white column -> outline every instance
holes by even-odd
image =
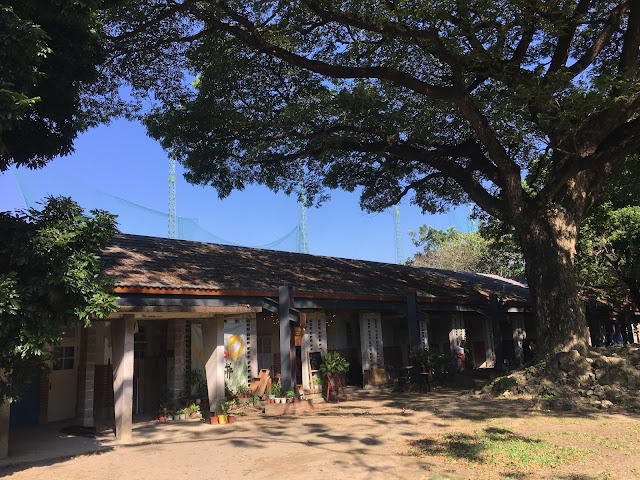
[[[427,325],[428,313],[423,316],[419,316],[418,321],[418,325],[420,337],[420,346],[425,349],[429,350],[429,343]]]
[[[485,331],[485,348],[486,362],[480,367],[489,368],[494,368],[496,361],[495,347],[495,343],[492,325],[490,317],[483,317],[483,323]]]
[[[247,354],[249,374],[249,385],[253,378],[257,378],[259,374],[257,350],[257,325],[255,313],[252,318],[248,321],[249,323],[247,345]]]
[[[512,336],[514,344],[515,354],[517,360],[521,365],[524,360],[524,353],[523,349],[526,338],[526,334],[524,318],[523,314],[511,314],[510,317],[512,329]]]
[[[466,340],[466,333],[463,315],[461,312],[455,312],[451,314],[450,321],[450,329],[449,336],[450,348],[452,356],[454,355],[454,348],[461,346],[463,341]]]
[[[210,411],[217,412],[217,405],[220,400],[224,398],[225,387],[224,366],[224,316],[220,315],[216,315],[213,319],[203,319],[202,324],[202,330],[205,364]]]
[[[134,352],[134,333],[135,321],[133,315],[124,315],[123,318],[114,319],[111,321],[113,361],[114,411],[115,415],[116,439],[123,441],[131,440],[132,432],[133,390]]]
[[[363,378],[366,378],[365,371],[384,367],[383,344],[381,314],[378,312],[360,312],[361,353],[362,357]]]
[[[327,352],[326,317],[324,311],[319,312],[314,312],[306,314],[307,323],[302,336],[301,354],[302,370],[302,381],[303,389],[309,389],[313,387],[311,379],[312,372],[310,371],[309,358],[309,352],[320,351],[324,357]]]

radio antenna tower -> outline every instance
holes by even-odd
[[[398,206],[396,204],[394,212],[395,235],[396,253],[396,263],[403,266],[405,262],[404,258],[402,240],[400,221],[400,214]]]
[[[176,233],[176,196],[175,173],[175,159],[171,151],[168,156],[169,160],[169,192],[168,215],[168,238],[174,239],[177,238]]]
[[[306,220],[307,222],[306,213],[306,189],[304,179],[304,167],[302,164],[301,169],[301,181],[300,208],[300,239],[299,252],[301,253],[308,254],[307,235]]]

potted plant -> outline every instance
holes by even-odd
[[[317,393],[320,388],[321,383],[322,383],[320,378],[315,376],[312,379],[313,388],[312,389],[312,393]]]
[[[294,390],[288,390],[285,394],[286,399],[287,403],[292,403],[293,400],[295,395],[293,391]]]
[[[217,416],[219,425],[220,424],[226,424],[228,420],[228,416],[230,409],[230,403],[225,399],[221,399],[218,404],[218,410],[219,414]]]
[[[320,366],[320,371],[322,375],[323,383],[330,376],[342,374],[348,370],[350,365],[348,361],[338,352],[331,352],[324,356],[322,362]]]
[[[188,414],[191,418],[201,417],[201,414],[199,405],[195,403],[190,404],[186,409]]]
[[[248,390],[248,389],[246,386],[242,385],[237,388],[237,393],[236,391],[237,398],[241,398],[242,399],[247,398]]]
[[[274,401],[275,399],[275,403],[281,403],[279,398],[281,393],[281,391],[280,386],[276,384],[272,384],[271,389],[271,393],[273,396]]]

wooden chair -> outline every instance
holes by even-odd
[[[344,395],[344,399],[348,401],[344,387],[341,381],[340,375],[327,375],[328,383],[327,390],[327,394],[326,401],[329,401],[330,396],[330,392],[333,390],[336,402],[340,401],[339,400],[339,390],[342,389],[342,394]]]

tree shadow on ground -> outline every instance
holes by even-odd
[[[541,444],[542,440],[517,434],[509,430],[490,427],[482,430],[482,435],[463,433],[452,433],[439,436],[432,436],[409,442],[410,453],[417,455],[438,456],[442,455],[455,459],[465,460],[471,463],[486,463],[491,443],[508,444],[514,442],[522,442],[526,444]]]

